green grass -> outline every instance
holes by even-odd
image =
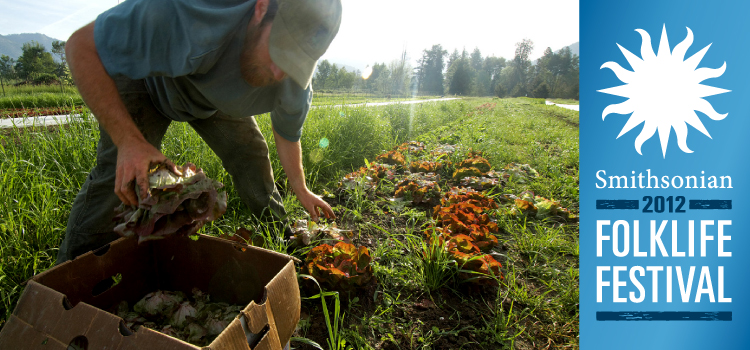
[[[22,94],[12,95],[5,97],[0,97],[0,109],[23,108],[48,107],[80,106],[84,104],[80,96],[76,93],[60,93],[58,89],[58,92],[48,92],[28,94]]]
[[[0,95],[0,109],[46,107],[79,106],[84,104],[75,86],[69,85],[63,86],[62,91],[59,85],[43,85],[37,86],[24,85],[20,86],[5,86],[5,95]],[[389,97],[385,95],[360,92],[316,92],[314,94],[313,106],[332,106],[348,104],[358,104],[370,102],[391,102],[439,98],[439,96],[397,96]]]
[[[357,348],[429,348],[466,341],[464,349],[491,349],[578,348],[578,225],[517,218],[498,211],[491,214],[500,227],[498,254],[501,258],[503,278],[497,288],[487,287],[478,290],[454,279],[455,267],[440,258],[440,252],[430,251],[422,233],[431,216],[422,209],[413,207],[386,209],[384,202],[362,191],[336,206],[339,226],[356,230],[358,240],[372,240],[373,271],[378,280],[377,290],[367,296],[367,307],[352,306],[354,297],[364,302],[365,295],[341,293],[341,313],[328,320],[338,319],[336,335]],[[324,107],[311,109],[302,135],[303,161],[309,186],[317,193],[334,192],[342,176],[373,160],[377,154],[407,140],[420,140],[431,146],[448,142],[461,146],[463,154],[471,148],[482,150],[496,170],[511,162],[529,164],[540,172],[540,178],[524,183],[511,182],[501,192],[517,194],[528,189],[578,211],[578,112],[549,107],[535,99],[484,99],[373,107]],[[93,166],[98,132],[96,124],[91,118],[51,130],[9,130],[0,134],[0,271],[0,326],[7,320],[23,290],[22,282],[53,265],[74,197]],[[250,218],[219,159],[186,123],[173,123],[164,139],[163,152],[177,163],[192,162],[226,185],[230,200],[226,215],[201,230],[208,234],[232,233],[241,226],[255,229],[273,250],[304,256],[275,240],[271,227]],[[311,315],[300,335],[323,345],[330,341],[320,300],[305,300],[302,307]],[[256,118],[268,142],[277,181],[284,183],[285,177],[276,156],[269,119],[266,115]],[[284,203],[293,218],[304,218],[304,211],[291,193],[283,192]],[[433,318],[415,317],[415,305],[428,300],[435,305]],[[438,259],[424,260],[425,254],[435,254]]]
[[[11,86],[5,85],[5,95],[0,95],[0,109],[19,108],[50,107],[77,106],[83,105],[83,102],[75,86],[65,84],[62,88],[58,85],[41,85],[35,86],[31,85]]]
[[[56,84],[48,85],[23,85],[13,86],[18,81],[13,81],[11,85],[5,80],[5,93],[7,96],[18,95],[28,95],[44,93],[58,93],[77,94],[78,92],[75,86],[66,84],[62,86],[62,92],[60,85]]]
[[[383,102],[404,101],[441,98],[439,96],[389,96],[380,94],[376,94],[364,92],[334,92],[322,91],[324,92],[315,91],[314,96],[313,105],[331,105],[354,104],[378,102]]]

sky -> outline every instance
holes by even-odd
[[[438,0],[343,0],[342,23],[338,35],[322,58],[334,63],[344,64],[360,70],[375,63],[388,63],[399,58],[404,50],[414,67],[424,51],[439,43],[449,54],[455,49],[461,51],[465,48],[470,54],[477,47],[484,57],[492,55],[509,59],[513,57],[516,43],[528,38],[533,41],[535,47],[530,57],[538,58],[548,46],[556,51],[579,40],[579,5],[577,0],[538,0],[534,1],[478,0],[450,1]],[[98,14],[118,4],[118,0],[0,0],[0,34],[41,33],[56,39],[65,40],[78,28],[95,19]]]

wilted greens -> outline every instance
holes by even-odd
[[[117,215],[115,219],[118,223],[113,231],[125,237],[138,236],[139,243],[148,240],[162,238],[169,235],[191,235],[196,233],[206,222],[215,220],[225,213],[227,206],[227,197],[226,192],[217,193],[224,185],[207,177],[203,171],[191,163],[187,163],[179,169],[183,176],[176,175],[168,169],[167,164],[161,164],[149,171],[149,192],[144,195],[138,193],[138,199],[139,203],[137,207],[122,204],[116,209]]]
[[[210,344],[213,339],[224,330],[244,307],[225,303],[210,302],[210,296],[195,288],[192,291],[192,298],[186,297],[184,293],[159,290],[148,294],[135,304],[131,310],[127,302],[123,301],[116,307],[115,313],[125,321],[125,325],[129,328],[135,330],[143,326],[196,345],[203,346]]]

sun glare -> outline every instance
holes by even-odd
[[[641,146],[658,131],[664,159],[671,130],[675,130],[679,148],[686,153],[693,153],[687,146],[688,124],[710,138],[711,137],[695,111],[702,112],[713,120],[723,120],[728,114],[718,114],[704,97],[731,91],[700,84],[704,80],[721,76],[725,72],[726,62],[718,69],[702,68],[696,69],[711,45],[707,46],[687,59],[683,58],[693,42],[693,33],[688,27],[686,39],[675,46],[671,53],[665,25],[664,25],[657,55],[653,50],[649,34],[640,28],[635,30],[642,36],[641,59],[618,44],[621,51],[633,70],[629,71],[612,61],[604,63],[601,67],[611,69],[624,85],[598,90],[599,92],[629,98],[624,102],[607,106],[602,113],[602,119],[611,114],[632,114],[617,137],[618,138],[642,123],[644,124],[640,134],[635,139],[635,150],[641,155]]]
[[[367,80],[370,76],[372,74],[373,68],[368,65],[362,73],[362,78],[365,80]]]

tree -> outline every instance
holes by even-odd
[[[348,90],[351,89],[354,84],[356,77],[356,72],[348,72],[345,67],[342,66],[339,70],[337,77],[337,84],[336,88],[340,89],[344,89]]]
[[[66,41],[61,41],[56,40],[52,42],[52,53],[56,55],[60,58],[60,63],[56,65],[55,69],[55,73],[57,76],[60,84],[61,92],[63,92],[63,79],[69,77],[69,72],[66,59],[65,51],[65,47]]]
[[[475,74],[475,72],[471,65],[468,53],[464,49],[462,55],[458,58],[453,60],[448,69],[448,74],[449,85],[448,90],[450,94],[459,95],[471,95],[472,84]]]
[[[56,65],[52,57],[51,53],[45,51],[45,47],[34,40],[30,42],[22,45],[22,54],[18,59],[15,67],[19,77],[27,81],[32,81],[41,78],[45,75],[50,75],[54,74]]]
[[[471,68],[474,73],[474,77],[471,86],[471,94],[477,96],[492,95],[492,92],[488,93],[489,87],[490,79],[487,73],[482,70],[483,64],[484,59],[482,58],[481,51],[476,47],[473,52],[469,56],[469,60]]]
[[[557,84],[553,88],[553,93],[559,97],[570,98],[578,98],[579,80],[579,57],[572,54],[569,47],[565,47],[557,52],[556,59],[555,72],[557,73],[558,79]]]
[[[378,90],[378,82],[382,73],[387,71],[387,67],[384,63],[380,64],[376,63],[372,67],[372,72],[369,77],[364,83],[364,87],[370,92],[374,92],[374,91]]]
[[[326,82],[328,78],[331,73],[332,68],[330,62],[327,60],[323,60],[318,63],[316,72],[313,79],[313,89],[318,90],[322,90],[325,86]]]
[[[447,66],[450,67],[454,61],[455,61],[461,57],[457,49],[454,49],[453,54],[452,52],[448,59]]]
[[[361,91],[363,88],[364,80],[362,71],[358,69],[355,70],[355,71],[351,73],[353,77],[353,82],[352,89],[356,90],[357,91]]]
[[[419,66],[416,71],[417,87],[419,92],[422,93],[442,95],[444,90],[443,86],[444,82],[443,71],[445,67],[444,59],[447,54],[447,51],[443,49],[441,45],[433,45],[430,50],[424,50],[422,58],[419,61]]]
[[[501,98],[506,96],[507,92],[506,90],[502,84],[497,84],[495,87],[494,91],[495,95],[496,96]]]
[[[408,94],[410,85],[412,69],[408,62],[407,52],[404,50],[399,60],[393,60],[389,66],[390,76],[390,86],[388,89],[388,94],[403,95]]]
[[[390,71],[388,67],[383,62],[381,71],[380,69],[378,75],[374,81],[376,91],[380,92],[381,94],[388,95],[390,94],[391,78]]]
[[[549,68],[552,73],[557,76],[563,76],[568,74],[572,68],[572,54],[569,47],[565,47],[557,52],[550,60]]]
[[[516,85],[515,79],[517,78],[516,69],[514,65],[510,64],[503,68],[498,78],[498,85],[502,85],[502,91],[504,92],[504,96],[508,95]]]
[[[481,70],[483,65],[483,61],[481,53],[479,49],[475,48],[473,52],[471,53],[470,60],[472,68],[476,71],[480,71]]]
[[[542,81],[541,81],[538,86],[534,89],[533,94],[535,98],[545,98],[549,97],[550,90],[549,86],[546,82]]]
[[[550,66],[554,63],[555,59],[555,55],[552,51],[550,47],[547,47],[544,52],[543,56],[539,59],[537,63],[537,67],[540,67],[547,70],[550,70]]]
[[[536,98],[546,98],[551,96],[551,87],[554,83],[555,77],[549,69],[550,65],[556,57],[549,46],[545,51],[542,57],[537,60],[536,65],[530,67],[528,80],[530,81],[529,88],[531,95]]]
[[[488,95],[492,95],[496,88],[499,84],[500,80],[500,75],[503,69],[506,65],[506,59],[502,57],[497,57],[491,56],[486,58],[485,58],[482,69],[489,77],[489,86],[486,86]]]
[[[510,88],[511,94],[515,97],[527,95],[528,78],[529,68],[531,64],[529,57],[533,49],[533,42],[529,39],[524,39],[520,42],[516,43],[515,55],[512,64],[515,69],[514,86]]]
[[[578,56],[572,54],[569,47],[567,47],[553,53],[551,49],[547,48],[538,63],[535,69],[535,76],[531,85],[535,87],[535,96],[536,94],[536,87],[539,87],[542,82],[545,82],[548,86],[550,97],[572,98],[577,98],[579,85],[579,63]]]
[[[15,75],[15,71],[14,67],[15,63],[15,60],[6,55],[0,55],[0,85],[2,88],[3,94],[5,97],[5,92],[4,88],[5,82],[10,79]]]
[[[330,73],[328,76],[326,80],[323,85],[327,89],[335,89],[338,87],[339,79],[339,68],[336,63],[332,64],[331,65]]]
[[[579,98],[579,55],[572,55],[571,60],[571,69],[567,77],[570,82],[571,86],[569,90],[569,97],[578,100]]]

